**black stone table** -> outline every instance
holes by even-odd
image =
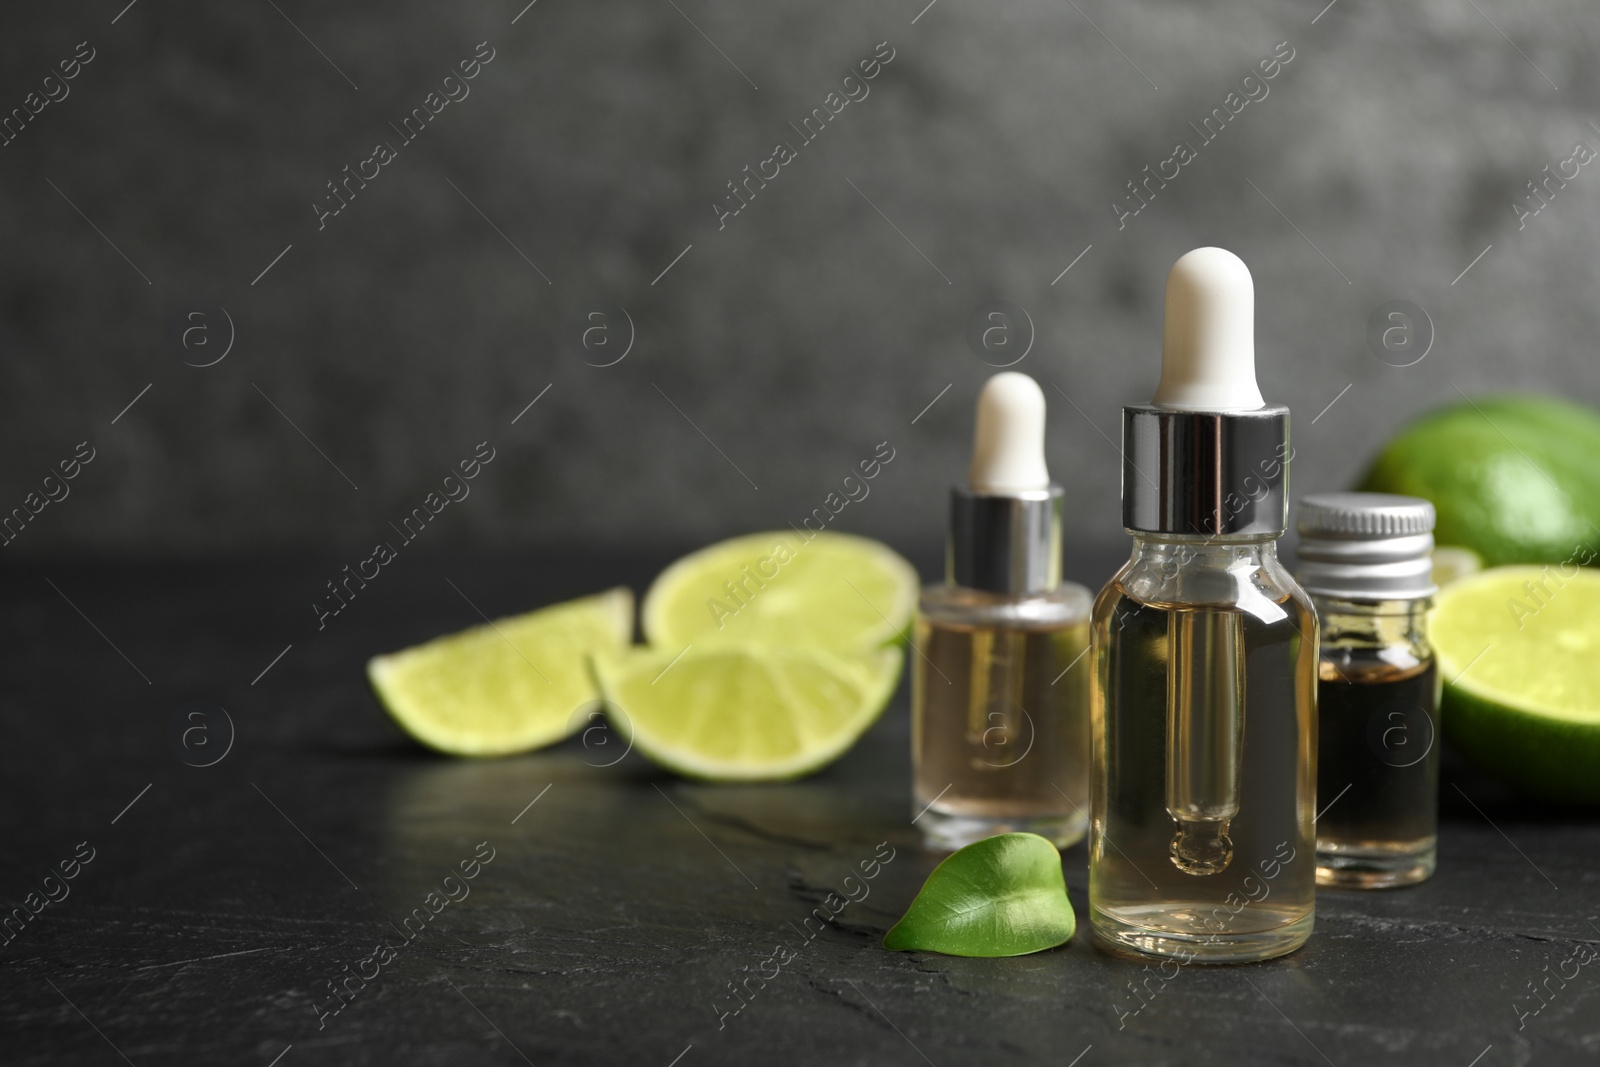
[[[414,556],[389,569],[319,633],[311,603],[344,559],[166,566],[10,565],[0,608],[0,793],[4,846],[0,898],[6,909],[40,907],[0,945],[0,1060],[7,1064],[616,1064],[691,1067],[712,1063],[919,1064],[1438,1064],[1460,1067],[1593,1062],[1600,1054],[1600,962],[1580,964],[1600,941],[1600,827],[1593,816],[1526,805],[1454,761],[1445,769],[1440,874],[1423,887],[1381,894],[1321,893],[1314,939],[1294,956],[1262,965],[1182,969],[1174,978],[1095,950],[1086,932],[1084,848],[1064,857],[1081,930],[1070,946],[1028,957],[986,961],[886,952],[878,943],[935,863],[909,826],[906,693],[836,766],[796,784],[721,787],[687,783],[654,768],[601,732],[525,758],[476,762],[437,758],[406,742],[373,704],[361,672],[366,657],[501,614],[625,582],[640,590],[669,555],[606,559],[555,552],[504,558]],[[821,932],[805,918],[845,892],[854,896]],[[742,1008],[728,985],[765,971]],[[777,945],[795,954],[772,975]],[[346,1003],[329,987],[348,978]]]

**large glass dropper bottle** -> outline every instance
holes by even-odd
[[[1161,381],[1151,404],[1124,408],[1123,516],[1135,544],[1130,560],[1097,597],[1092,625],[1094,757],[1090,895],[1091,921],[1098,941],[1114,949],[1203,961],[1234,962],[1279,956],[1303,944],[1313,924],[1317,628],[1310,600],[1276,559],[1276,543],[1287,523],[1288,410],[1264,402],[1254,379],[1253,282],[1242,260],[1221,248],[1201,248],[1182,256],[1169,275]]]

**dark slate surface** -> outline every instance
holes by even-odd
[[[520,759],[469,763],[435,758],[406,743],[369,700],[359,667],[366,656],[478,619],[445,578],[492,616],[624,581],[640,589],[670,553],[608,560],[572,556],[409,559],[319,634],[303,604],[340,565],[330,560],[145,567],[63,565],[8,569],[0,615],[2,900],[16,906],[86,840],[94,858],[0,953],[0,1057],[8,1063],[450,1064],[972,1063],[1448,1064],[1591,1063],[1600,1046],[1600,966],[1567,963],[1596,944],[1596,824],[1584,816],[1524,805],[1454,761],[1445,772],[1440,875],[1421,888],[1380,895],[1322,893],[1314,939],[1293,957],[1259,966],[1181,970],[1137,1013],[1128,985],[1153,973],[1095,950],[1083,930],[1068,948],[998,962],[885,952],[877,943],[934,864],[908,825],[907,706],[904,692],[862,743],[831,769],[800,783],[764,787],[691,785],[604,746],[599,735]],[[486,840],[494,858],[336,1017],[324,986],[382,943],[402,945],[396,925]],[[796,927],[885,841],[895,856],[828,928],[803,944]],[[231,750],[211,767],[188,766],[220,755],[227,730],[214,713],[206,747],[175,748],[168,732],[175,710],[196,699],[224,706],[236,730]],[[728,989],[786,942],[800,951],[739,1014],[720,1019]],[[1084,922],[1086,858],[1081,846],[1066,853],[1066,879]],[[1527,986],[1548,979],[1543,1003]]]

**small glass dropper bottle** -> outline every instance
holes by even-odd
[[[931,848],[955,849],[992,834],[1014,831],[1036,832],[1063,848],[1083,838],[1088,820],[1088,663],[1089,590],[1061,579],[1063,490],[1050,480],[1044,457],[1045,399],[1036,381],[1018,372],[993,375],[980,394],[968,486],[953,488],[945,583],[925,587],[917,616],[912,682],[913,817]]]
[[[1317,880],[1320,885],[1347,888],[1386,888],[1415,884],[1428,878],[1435,869],[1439,765],[1439,679],[1434,654],[1426,635],[1426,620],[1436,588],[1432,576],[1434,507],[1423,499],[1372,493],[1332,493],[1304,497],[1298,513],[1300,580],[1316,603],[1320,625]]]
[[[1287,524],[1288,409],[1265,404],[1254,379],[1253,282],[1242,260],[1220,248],[1201,248],[1180,257],[1168,277],[1161,380],[1152,404],[1124,408],[1123,524],[1134,538],[1133,556],[1096,599],[1092,632],[1094,764],[1089,887],[1091,922],[1098,943],[1115,950],[1206,962],[1239,962],[1280,956],[1302,945],[1313,928],[1317,632],[1312,603],[1277,559],[1276,544]]]

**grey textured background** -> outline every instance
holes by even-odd
[[[1173,258],[1202,243],[1235,249],[1256,273],[1261,385],[1296,413],[1297,492],[1346,485],[1385,436],[1413,412],[1478,391],[1538,388],[1596,402],[1593,248],[1600,223],[1600,176],[1589,166],[1520,232],[1511,206],[1523,185],[1582,141],[1600,147],[1594,53],[1600,13],[1578,1],[1262,2],[962,0],[736,4],[722,0],[549,0],[496,2],[323,5],[287,0],[211,5],[101,0],[8,9],[0,37],[0,112],[9,111],[84,39],[98,55],[0,156],[1,511],[10,509],[85,438],[99,457],[8,549],[13,555],[226,553],[258,549],[366,549],[485,438],[498,458],[424,536],[433,546],[681,545],[800,520],[884,439],[897,458],[836,524],[921,553],[942,537],[945,488],[964,468],[974,392],[988,372],[963,339],[973,309],[997,297],[1027,308],[1038,334],[1020,368],[1048,383],[1053,471],[1070,489],[1069,538],[1100,544],[1118,536],[1117,405],[1148,398],[1157,372],[1162,284]],[[484,39],[496,59],[342,214],[318,232],[311,202]],[[711,203],[885,39],[895,60],[747,209],[719,232]],[[1154,202],[1119,232],[1109,205],[1285,39],[1296,58]],[[1439,335],[1427,359],[1403,370],[1378,362],[1364,343],[1368,313],[1391,298],[1425,307]],[[633,320],[636,343],[621,364],[589,367],[579,341],[591,310],[621,306]],[[212,347],[184,349],[190,312],[205,314]],[[220,307],[237,325],[229,358],[200,370],[226,339]]]

